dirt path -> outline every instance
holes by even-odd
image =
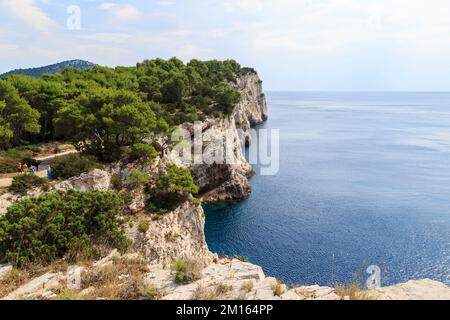
[[[46,177],[47,175],[46,170],[48,165],[50,165],[58,158],[67,155],[77,153],[77,151],[75,150],[72,150],[68,151],[53,155],[49,156],[35,158],[35,160],[41,161],[40,162],[37,174],[36,172],[36,175],[40,177]],[[18,175],[20,175],[20,173],[16,173],[14,174],[6,174],[0,175],[0,188],[5,188],[9,187],[12,183],[13,178]]]

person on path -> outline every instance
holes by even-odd
[[[52,180],[53,179],[53,175],[52,170],[50,165],[48,165],[47,170],[47,176],[49,180]]]

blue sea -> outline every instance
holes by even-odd
[[[269,109],[269,119],[261,128],[280,129],[280,172],[274,176],[255,176],[252,180],[253,193],[250,198],[240,203],[206,206],[206,236],[210,250],[221,255],[244,256],[253,263],[261,265],[266,273],[290,284],[316,284],[333,286],[337,283],[346,283],[366,277],[365,270],[370,265],[381,266],[383,285],[389,285],[413,279],[429,278],[450,284],[450,93],[359,93],[269,92],[267,96]]]

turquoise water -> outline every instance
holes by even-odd
[[[206,238],[211,250],[222,255],[240,255],[263,267],[266,273],[290,284],[308,284],[333,285],[337,282],[348,282],[368,266],[374,264],[382,266],[384,285],[414,279],[429,278],[450,284],[450,93],[296,93],[268,92],[270,119],[261,127],[281,129],[280,172],[275,176],[257,176],[252,179],[253,193],[248,200],[234,204],[210,206],[206,208]]]

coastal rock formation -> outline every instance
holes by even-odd
[[[206,121],[203,126],[203,136],[214,138],[221,137],[229,142],[228,148],[225,141],[223,149],[226,161],[222,164],[204,164],[194,165],[190,168],[198,185],[200,186],[200,191],[205,202],[230,201],[245,199],[251,192],[251,188],[249,182],[249,178],[254,174],[251,166],[247,161],[244,155],[244,149],[246,144],[250,142],[249,128],[261,123],[267,119],[267,106],[265,97],[263,93],[262,82],[256,72],[251,71],[240,76],[237,80],[237,88],[241,94],[241,102],[238,103],[232,115],[226,119],[210,119]]]
[[[263,92],[262,82],[257,73],[253,71],[251,71],[238,77],[237,83],[237,87],[241,94],[241,102],[236,107],[233,116],[237,123],[246,130],[267,120],[268,118],[268,110],[265,96]]]
[[[211,263],[213,259],[213,255],[208,249],[205,238],[204,231],[204,226],[205,222],[203,210],[201,207],[190,202],[186,202],[172,212],[165,214],[157,219],[152,219],[146,216],[142,217],[134,227],[128,230],[128,235],[133,241],[133,251],[141,254],[149,264],[160,264],[164,266],[170,266],[172,262],[178,259],[188,260],[193,259],[204,265]],[[149,227],[147,231],[143,232],[139,229],[138,225],[143,222],[147,223]]]

